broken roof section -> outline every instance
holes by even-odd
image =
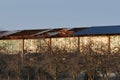
[[[22,31],[18,30],[15,30],[17,31],[0,31],[0,39],[4,37],[5,39],[5,37],[10,35],[13,34],[20,32]]]
[[[29,30],[23,30],[9,31],[0,31],[0,39],[30,39],[45,38],[52,38],[55,37],[53,38],[62,37],[69,37],[73,36],[74,33],[83,29],[86,29],[84,28],[56,28],[54,29],[43,29]]]
[[[115,35],[120,34],[120,26],[98,26],[94,27],[90,27],[86,29],[82,30],[79,31],[74,34],[76,36],[85,36],[98,35]]]

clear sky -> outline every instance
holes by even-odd
[[[32,29],[49,28],[68,27],[77,27],[92,26],[111,25],[120,25],[120,0],[0,0],[0,29],[5,30],[15,30],[28,29]]]

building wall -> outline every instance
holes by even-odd
[[[25,39],[24,42],[25,42],[24,47],[25,45],[24,50],[30,53],[43,53],[53,51],[59,51],[74,52],[78,51],[78,48],[80,51],[80,53],[84,53],[84,54],[92,52],[100,54],[106,54],[108,50],[108,36],[87,36],[83,37],[79,37],[80,38],[79,40],[79,44],[78,43],[78,37],[72,37],[58,38],[53,38],[49,39],[51,38],[37,39]],[[0,43],[0,52],[2,53],[6,53],[10,54],[15,53],[20,53],[22,50],[22,40],[1,40]],[[113,53],[118,53],[120,50],[120,36],[118,35],[114,35],[116,36],[110,36],[110,52]],[[79,48],[77,47],[79,46]],[[80,47],[79,45],[80,44]]]
[[[95,53],[102,54],[106,54],[108,50],[108,37],[106,36],[91,36],[87,37],[80,37],[80,52],[83,53],[88,54],[86,53],[91,53],[91,54]]]

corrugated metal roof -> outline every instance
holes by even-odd
[[[19,32],[22,32],[19,30],[15,30],[17,31],[4,31],[1,35],[0,33],[0,38],[6,36]]]
[[[44,30],[34,34],[32,34],[32,36],[37,35],[39,35],[52,30],[53,29],[46,29],[48,30]]]
[[[79,27],[81,28],[60,28],[46,29],[41,29],[27,30],[22,30],[8,31],[0,31],[0,40],[7,39],[31,39],[46,38],[51,38],[66,37],[73,37],[73,34],[78,31],[85,29],[87,28],[83,28]]]
[[[50,36],[54,36],[60,33],[58,32],[49,32],[48,35]]]
[[[76,36],[80,36],[93,35],[109,35],[120,34],[120,25],[118,26],[102,26],[94,27],[90,27],[86,29],[79,31],[74,34]]]

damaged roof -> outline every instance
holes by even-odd
[[[29,30],[22,30],[8,31],[0,31],[0,37],[1,41],[3,39],[31,39],[46,38],[50,38],[55,37],[53,38],[62,37],[67,37],[74,36],[72,35],[78,31],[85,29],[86,28],[55,28],[53,29],[43,29]]]
[[[91,36],[98,35],[115,35],[120,34],[120,25],[115,26],[117,25],[113,26],[99,26],[89,27],[85,27],[69,28],[60,28],[48,29],[44,29],[28,30],[23,30],[7,31],[0,31],[0,38],[1,40],[6,39],[32,39],[47,38],[53,38],[62,37],[66,37],[81,36],[89,36],[93,35]]]

